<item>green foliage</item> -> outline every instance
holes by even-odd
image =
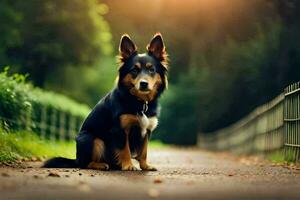
[[[164,143],[159,140],[151,140],[149,144],[149,149],[162,149],[169,148],[170,146]]]
[[[198,79],[197,78],[197,73],[192,72],[181,77],[179,81],[176,85],[170,85],[169,89],[163,97],[161,102],[162,106],[162,110],[160,118],[159,126],[157,131],[159,135],[154,134],[154,137],[159,139],[166,143],[185,145],[191,145],[195,144],[198,127],[197,123],[198,121],[197,98],[199,94],[196,86],[194,80]]]
[[[85,117],[88,113],[90,109],[87,105],[78,103],[64,95],[48,91],[45,91],[41,89],[37,88],[35,88],[32,93],[31,97],[32,103],[40,105],[40,106],[44,106],[68,113],[71,113],[72,115]]]
[[[66,0],[52,0],[38,1],[34,0],[18,1],[1,1],[0,6],[1,7],[0,18],[2,22],[0,28],[0,33],[4,33],[4,37],[0,38],[0,65],[17,65],[22,72],[29,72],[35,84],[39,86],[43,86],[47,75],[55,72],[59,73],[62,67],[71,66],[92,65],[99,60],[99,55],[107,55],[111,53],[112,49],[110,42],[111,36],[108,23],[104,20],[103,16],[108,10],[107,6],[99,3],[95,0],[80,1]]]
[[[8,53],[8,49],[14,47],[18,46],[22,43],[21,35],[19,27],[21,20],[22,22],[22,17],[15,7],[13,7],[13,2],[9,0],[1,0],[0,3],[0,33],[1,37],[0,38],[0,66],[7,65],[9,62]]]
[[[204,112],[200,112],[199,119],[200,124],[199,128],[203,131],[211,131],[223,127],[236,121],[248,113],[257,106],[271,99],[280,93],[280,88],[276,87],[277,81],[276,74],[280,74],[280,70],[276,69],[273,64],[273,59],[276,58],[279,47],[279,42],[281,30],[281,24],[275,23],[263,30],[258,26],[257,34],[252,38],[242,43],[229,39],[225,45],[217,50],[217,55],[219,59],[213,60],[207,70],[210,72],[205,76],[199,76],[198,85],[200,93],[198,101],[198,108]],[[200,75],[203,72],[199,71]]]
[[[25,158],[29,158],[33,157],[40,158],[60,156],[71,158],[75,158],[75,141],[70,142],[66,142],[56,141],[57,142],[43,140],[39,138],[36,134],[29,132],[22,131],[16,132],[7,132],[0,128],[0,163],[6,161],[14,161],[18,159]]]
[[[33,87],[31,84],[25,82],[26,76],[19,74],[8,75],[8,67],[4,72],[0,73],[0,117],[3,117],[10,129],[19,127],[15,122],[22,124],[29,123],[25,120],[28,120],[27,116],[31,116],[35,114],[36,109],[40,109],[43,107],[50,108],[67,113],[70,113],[71,115],[80,117],[82,119],[87,115],[90,109],[87,105],[80,104],[69,98],[63,95],[52,92],[45,91],[41,89]]]
[[[118,67],[116,63],[116,59],[113,57],[103,57],[102,60],[93,67],[86,67],[84,66],[75,68],[70,66],[62,69],[60,73],[55,76],[50,76],[48,79],[49,82],[44,86],[48,89],[59,92],[71,97],[76,100],[87,104],[93,107],[99,100],[103,96],[113,88],[117,72]]]
[[[29,93],[30,89],[30,85],[24,83],[26,77],[18,74],[14,74],[13,76],[8,76],[8,66],[4,72],[0,73],[0,103],[1,101],[0,108],[0,116],[9,119],[14,120],[18,119],[21,123],[25,123],[26,118],[26,113],[31,114],[31,106]],[[8,125],[13,126],[15,124],[8,121]]]

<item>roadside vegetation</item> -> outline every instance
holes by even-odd
[[[42,108],[46,107],[47,109],[54,110],[58,112],[64,112],[81,119],[81,123],[89,112],[90,110],[89,106],[77,102],[61,94],[43,90],[34,86],[26,81],[27,76],[15,73],[10,75],[8,66],[3,72],[0,72],[0,157],[0,162],[13,161],[24,158],[31,158],[42,159],[57,156],[61,156],[71,158],[75,158],[76,151],[74,137],[68,139],[63,141],[59,140],[41,138],[40,133],[35,124]],[[157,141],[151,143],[151,148],[161,148],[167,146],[162,143]],[[51,120],[50,122],[46,120],[45,123],[52,127]]]
[[[37,130],[36,126],[38,115],[41,109],[45,107],[48,109],[55,110],[58,112],[65,112],[82,119],[88,114],[90,108],[84,104],[80,104],[73,100],[63,95],[43,90],[35,87],[26,81],[26,75],[16,74],[9,75],[9,71],[6,67],[5,70],[0,73],[0,153],[0,162],[13,161],[23,158],[42,158],[56,156],[62,156],[71,158],[75,158],[75,144],[73,140],[67,141],[59,141],[49,140],[39,137],[40,133]],[[45,122],[46,126],[49,122]]]
[[[5,131],[2,129],[0,129],[0,163],[10,161],[12,162],[21,159],[25,158],[32,159],[30,158],[42,159],[55,156],[62,156],[70,158],[75,158],[75,143],[72,141],[66,142],[68,141],[54,141],[44,140],[38,137],[36,133],[26,131],[10,132]]]

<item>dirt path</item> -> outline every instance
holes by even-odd
[[[250,199],[300,199],[300,170],[292,170],[266,163],[258,162],[254,159],[234,159],[228,156],[218,154],[214,154],[198,150],[174,149],[167,149],[169,150],[150,151],[150,162],[160,170],[156,172],[129,172],[111,171],[105,172],[89,170],[67,169],[41,169],[36,167],[41,163],[36,163],[30,164],[32,168],[0,168],[0,199],[73,199],[155,199]],[[52,176],[48,175],[52,172]]]

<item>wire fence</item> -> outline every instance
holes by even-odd
[[[267,154],[277,152],[282,153],[286,160],[298,162],[300,161],[300,81],[287,87],[284,92],[271,101],[257,108],[247,116],[234,124],[230,126],[212,133],[200,133],[198,136],[198,145],[202,148],[214,151],[228,151],[237,154],[258,154],[256,153]]]
[[[66,141],[74,139],[78,132],[84,119],[84,116],[77,116],[73,114],[61,111],[50,107],[45,106],[43,107],[38,107],[34,108],[32,113],[24,113],[23,116],[16,119],[11,119],[4,117],[0,117],[0,124],[4,129],[11,130],[11,129],[16,130],[28,131],[36,133],[43,139],[56,140]]]

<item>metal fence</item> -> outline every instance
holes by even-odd
[[[284,111],[284,131],[285,135],[284,136],[285,156],[287,160],[294,160],[299,162],[300,160],[300,82],[299,82],[289,86],[285,89],[284,96],[285,94]]]
[[[57,140],[73,140],[77,134],[81,126],[82,121],[84,120],[83,116],[78,115],[78,116],[46,106],[40,107],[35,107],[32,113],[24,113],[24,117],[19,117],[19,119],[10,119],[0,116],[0,125],[5,129],[10,129],[17,130],[30,131],[38,134],[42,139]]]
[[[278,151],[279,152],[285,155],[285,159],[300,162],[300,81],[287,87],[284,92],[273,100],[257,108],[247,116],[234,124],[230,126],[212,133],[200,133],[198,136],[198,146],[205,149],[216,151],[228,151],[237,154],[250,154],[259,153],[266,154]]]

